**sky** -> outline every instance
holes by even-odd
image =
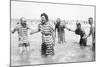
[[[57,4],[43,3],[29,2],[25,2],[15,1],[11,1],[11,18],[15,18],[19,19],[20,17],[24,17],[28,19],[40,19],[41,12],[42,13],[46,13],[49,17],[49,19],[56,20],[54,19],[61,18],[63,20],[67,20],[65,19],[72,20],[86,20],[90,17],[93,17],[94,19],[94,7],[92,6],[86,6],[72,5]]]

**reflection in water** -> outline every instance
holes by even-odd
[[[20,57],[20,61],[19,59],[20,64],[30,64],[30,60],[29,62],[30,58],[30,57],[29,53],[25,54],[21,54]]]
[[[54,48],[55,54],[55,55],[51,57],[42,57],[41,54],[41,47],[40,49],[41,45],[41,42],[38,41],[42,40],[37,36],[41,35],[39,33],[29,38],[33,41],[32,42],[30,47],[30,51],[25,53],[25,54],[22,55],[20,54],[19,53],[16,35],[13,36],[16,40],[13,39],[12,41],[11,48],[11,65],[14,66],[25,65],[29,65],[44,64],[58,63],[67,62],[65,63],[69,62],[73,62],[88,61],[93,61],[94,59],[94,54],[91,49],[91,46],[88,46],[84,48],[80,48],[80,47],[77,41],[70,39],[66,39],[66,43],[62,44],[57,44],[57,42]],[[69,38],[68,36],[65,38]]]
[[[34,52],[32,48],[32,50],[29,51],[31,52],[26,52],[26,53],[22,55],[23,54],[16,55],[12,55],[13,59],[12,57],[12,61],[13,63],[11,64],[16,65],[27,65],[42,64],[47,64],[56,63],[69,62],[73,62],[88,61],[93,61],[94,59],[94,54],[91,49],[91,47],[79,48],[81,47],[77,44],[72,45],[62,44],[64,45],[58,44],[59,45],[55,46],[55,55],[53,56],[45,57],[41,56],[41,55],[40,51],[36,49],[36,51],[34,48]],[[61,47],[58,47],[59,46]]]

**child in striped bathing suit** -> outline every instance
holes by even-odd
[[[14,33],[17,31],[18,33],[18,38],[20,50],[20,53],[23,53],[24,49],[26,50],[30,48],[27,47],[30,46],[28,39],[28,29],[29,29],[26,23],[26,19],[23,17],[21,17],[20,20],[19,24],[18,22],[17,24],[13,31],[11,32]]]
[[[38,33],[36,32],[41,32],[42,36],[42,40],[41,49],[41,55],[44,56],[48,56],[52,55],[50,56],[54,55],[54,48],[55,40],[54,33],[54,29],[50,23],[48,21],[48,15],[44,13],[42,13],[41,16],[41,24],[38,25],[38,28],[35,32],[35,30],[30,33],[31,34]]]

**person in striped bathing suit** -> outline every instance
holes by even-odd
[[[20,50],[20,53],[23,53],[24,51],[29,49],[28,45],[29,47],[30,45],[28,39],[28,30],[29,28],[26,23],[26,19],[23,17],[21,17],[20,20],[21,21],[17,23],[15,28],[14,28],[12,32],[14,34],[17,30],[18,34],[18,38]]]
[[[49,56],[53,56],[54,54],[54,47],[55,43],[54,30],[53,26],[52,26],[48,20],[48,15],[46,13],[42,13],[41,16],[41,23],[38,25],[38,29],[36,30],[34,30],[30,33],[31,35],[38,32],[41,32],[42,36],[42,40],[41,49],[41,55],[46,57]]]

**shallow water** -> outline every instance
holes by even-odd
[[[18,38],[17,36],[19,35],[17,33],[13,34],[11,34],[11,64],[12,66],[27,65],[31,65],[44,64],[59,63],[66,63],[73,62],[88,61],[94,61],[94,54],[91,49],[91,38],[88,38],[88,45],[90,45],[84,48],[80,48],[79,43],[78,45],[79,40],[79,36],[74,34],[73,32],[68,32],[70,31],[65,30],[66,39],[66,43],[62,44],[58,44],[57,41],[57,37],[56,39],[56,43],[54,48],[55,52],[55,55],[51,57],[47,57],[47,58],[41,56],[41,33],[37,33],[33,35],[29,35],[30,47],[30,51],[25,53],[24,55],[19,54],[18,41],[17,42]]]
[[[65,41],[67,42],[63,44],[58,44],[57,42],[54,48],[55,50],[55,55],[52,57],[45,58],[41,56],[41,52],[40,47],[41,49],[41,43],[40,41],[41,37],[40,33],[38,33],[29,38],[31,39],[30,42],[31,40],[30,45],[31,45],[30,47],[30,51],[25,53],[24,55],[20,55],[19,53],[19,49],[17,45],[17,39],[15,35],[17,34],[12,35],[13,38],[16,38],[12,40],[11,49],[11,65],[27,65],[42,64],[56,63],[69,62],[73,62],[88,61],[93,61],[94,59],[94,55],[92,51],[90,46],[88,46],[84,48],[80,48],[79,44],[78,43],[78,42],[71,41],[70,39]]]

